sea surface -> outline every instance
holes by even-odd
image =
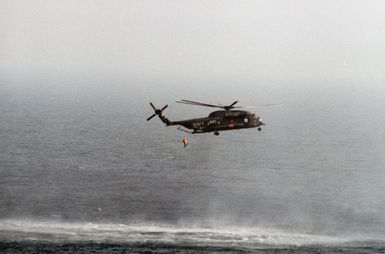
[[[234,86],[215,83],[183,86],[176,83],[155,85],[147,82],[98,81],[92,82],[79,78],[75,80],[3,78],[0,85],[0,253],[7,253],[299,253],[385,253],[385,124],[384,89],[382,85],[345,81],[335,84],[311,83],[261,84],[247,83]],[[172,127],[167,128],[156,118],[149,122],[144,120],[153,113],[148,103],[152,101],[158,107],[170,104],[165,113],[171,120],[207,116],[213,109],[176,104],[177,99],[188,99],[211,103],[229,104],[236,100],[243,105],[283,103],[277,107],[249,109],[261,116],[266,125],[260,133],[255,129],[224,132],[217,136],[210,134],[193,135],[181,132]],[[185,149],[181,141],[185,136],[189,143]]]

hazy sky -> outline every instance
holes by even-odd
[[[295,80],[318,78],[326,80],[354,79],[385,82],[385,0],[359,0],[275,0],[249,1],[211,0],[197,1],[171,0],[137,1],[117,0],[113,1],[45,0],[1,0],[0,5],[0,70],[3,77],[15,75],[52,75],[63,76],[75,73],[92,76],[135,78],[163,78],[176,77],[184,79],[198,77],[212,80],[225,78],[248,80],[258,79]]]

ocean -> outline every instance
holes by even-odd
[[[217,84],[204,84],[199,88],[166,84],[157,86],[141,81],[134,84],[115,81],[106,86],[101,80],[84,86],[80,78],[74,81],[47,79],[38,80],[14,79],[2,79],[0,93],[0,253],[286,253],[385,253],[385,108],[383,104],[384,88],[377,84],[368,85],[346,81],[342,84],[248,84],[236,86]],[[154,113],[148,103],[152,101],[158,108],[168,104],[165,115],[172,120],[207,116],[212,109],[177,104],[173,102],[179,99],[188,99],[211,103],[229,104],[236,100],[242,105],[265,103],[282,103],[282,106],[252,109],[266,124],[260,133],[255,129],[221,132],[219,136],[208,134],[193,135],[181,132],[172,127],[167,128],[156,118],[147,123],[145,119]],[[182,143],[183,136],[189,143],[185,149]]]

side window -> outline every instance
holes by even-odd
[[[217,122],[217,120],[210,120],[208,124],[211,125],[218,123]]]
[[[244,122],[247,123],[248,123],[248,118],[244,118]]]

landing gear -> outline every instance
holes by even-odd
[[[219,134],[219,132],[218,131],[214,131],[214,135],[218,136]]]
[[[258,127],[258,131],[261,131],[263,129],[260,127]]]

